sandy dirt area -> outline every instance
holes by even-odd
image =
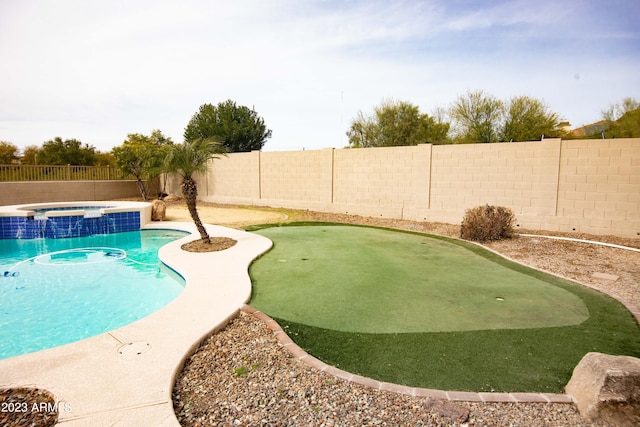
[[[234,228],[242,228],[252,224],[274,223],[287,221],[289,218],[287,214],[274,210],[256,210],[247,208],[235,207],[220,207],[209,204],[199,203],[197,207],[200,218],[203,223],[219,225]],[[167,205],[166,218],[167,221],[192,221],[186,206],[182,204],[175,203]]]

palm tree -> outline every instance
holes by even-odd
[[[194,173],[207,173],[209,160],[219,158],[218,154],[225,155],[225,151],[221,141],[216,138],[199,138],[192,141],[186,141],[181,144],[176,144],[172,145],[165,160],[165,167],[167,172],[177,172],[182,178],[181,189],[186,201],[187,207],[202,240],[206,244],[210,244],[210,238],[200,219],[196,208],[197,190],[197,184],[193,177]]]

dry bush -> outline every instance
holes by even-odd
[[[485,205],[466,210],[461,227],[461,238],[468,240],[481,241],[499,240],[512,237],[514,233],[513,225],[515,221],[515,217],[513,211],[507,207]]]

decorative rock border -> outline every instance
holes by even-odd
[[[565,394],[543,393],[505,393],[449,391],[413,387],[378,381],[374,379],[352,374],[329,365],[308,354],[291,339],[277,322],[264,313],[246,304],[241,309],[246,313],[250,314],[263,322],[270,329],[281,344],[295,357],[309,366],[321,371],[345,380],[380,390],[393,392],[412,396],[463,402],[481,402],[538,403],[573,403],[572,397]]]

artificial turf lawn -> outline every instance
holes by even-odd
[[[562,392],[579,360],[589,351],[640,356],[640,328],[627,310],[615,300],[571,282],[513,263],[475,245],[451,239],[365,227],[326,225],[268,228],[258,232],[274,240],[274,248],[251,266],[254,294],[250,304],[275,318],[302,348],[325,362],[350,372],[385,381],[420,387],[472,391],[495,391]]]
[[[572,293],[537,278],[501,265],[471,252],[464,246],[424,235],[405,233],[383,229],[334,225],[321,225],[309,227],[281,227],[265,229],[259,232],[275,242],[275,247],[251,268],[254,283],[252,304],[272,316],[311,326],[346,332],[393,333],[433,332],[559,326],[579,324],[588,318],[588,311],[582,300]]]

